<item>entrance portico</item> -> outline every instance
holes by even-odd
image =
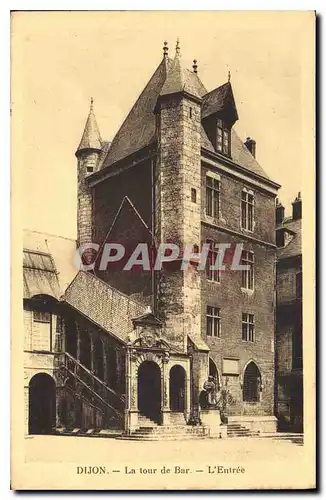
[[[178,352],[160,337],[161,325],[151,313],[135,321],[136,339],[128,343],[126,357],[126,393],[125,430],[128,433],[132,432],[140,425],[139,416],[146,417],[161,425],[169,425],[171,412],[183,415],[184,423],[188,421],[190,414],[190,396],[191,392],[190,383],[190,357],[185,353]]]

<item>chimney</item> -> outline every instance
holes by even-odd
[[[292,216],[293,220],[298,220],[302,218],[302,207],[301,192],[299,192],[298,195],[292,204]]]
[[[278,198],[276,198],[276,211],[275,215],[276,219],[275,218],[276,223],[276,227],[277,226],[283,223],[285,212],[285,207],[280,203]]]
[[[249,137],[247,137],[247,139],[245,143],[244,143],[247,148],[254,158],[255,156],[256,158],[256,141],[253,139]]]

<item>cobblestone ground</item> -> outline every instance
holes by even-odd
[[[130,441],[111,438],[99,438],[56,436],[27,436],[25,440],[25,463],[31,475],[38,471],[36,481],[43,481],[42,487],[51,488],[52,480],[54,485],[63,484],[65,489],[237,489],[242,489],[250,486],[254,489],[279,488],[302,488],[312,486],[312,481],[305,478],[299,471],[311,469],[314,465],[307,457],[305,446],[300,446],[291,442],[264,438],[244,438],[146,442]],[[309,478],[313,477],[310,470]]]

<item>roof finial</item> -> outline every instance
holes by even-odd
[[[177,38],[176,47],[176,55],[180,55],[180,46],[179,37]]]
[[[231,73],[229,69],[228,71],[228,82],[230,82],[231,78]]]
[[[91,97],[90,104],[90,111],[93,111],[93,97]]]
[[[197,73],[198,66],[197,65],[197,61],[195,58],[193,61],[193,72],[196,73]]]
[[[163,56],[166,57],[168,56],[168,42],[166,41],[164,42],[163,51]]]

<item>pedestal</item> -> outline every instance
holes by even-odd
[[[202,409],[200,412],[200,418],[203,426],[209,428],[209,433],[211,437],[223,437],[224,432],[223,432],[220,415],[220,411],[217,409]]]

